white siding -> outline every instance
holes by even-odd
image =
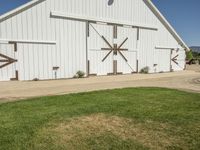
[[[138,66],[139,71],[145,67],[149,67],[150,74],[154,72],[153,68],[154,62],[154,51],[157,39],[156,32],[157,31],[149,30],[140,30],[140,35],[138,51],[138,58],[139,68]]]
[[[23,40],[28,40],[57,41],[56,45],[40,44],[18,44],[18,49],[16,57],[18,60],[16,70],[20,71],[19,72],[19,80],[31,80],[35,78],[42,79],[54,79],[54,74],[52,68],[56,66],[60,67],[58,71],[58,78],[71,78],[79,70],[86,71],[86,39],[85,41],[86,33],[85,34],[86,28],[85,23],[76,21],[58,19],[54,19],[50,18],[50,11],[54,9],[59,1],[51,1],[47,0],[15,16],[0,23],[0,29],[1,33],[0,39],[5,39],[14,40],[18,39]],[[9,72],[10,66],[0,70],[1,74],[1,80],[10,80],[11,76],[4,72]],[[1,49],[5,49],[6,53],[4,52],[5,55],[10,51],[2,46],[1,45]]]
[[[51,18],[50,15],[50,11],[55,11],[72,14],[98,18],[101,19],[109,19],[132,22],[132,24],[143,24],[158,27],[158,31],[144,29],[140,29],[140,35],[139,44],[137,48],[137,58],[139,61],[139,70],[146,66],[150,66],[150,72],[154,72],[155,47],[157,46],[180,47],[178,43],[165,27],[142,0],[115,0],[112,6],[107,5],[108,0],[46,0],[0,23],[0,39],[9,39],[32,40],[53,41],[57,41],[56,45],[40,44],[18,44],[18,50],[15,56],[18,62],[0,70],[0,80],[8,80],[12,77],[15,70],[19,70],[19,80],[32,80],[33,78],[46,79],[53,79],[54,75],[52,69],[55,66],[61,67],[58,71],[58,78],[71,78],[79,70],[86,72],[87,53],[86,46],[86,23],[84,22],[75,21],[59,18],[61,19]],[[11,51],[3,45],[0,44],[0,52],[9,55],[13,55]],[[185,55],[183,52],[179,57],[180,61],[185,58]],[[104,54],[99,54],[99,56],[93,56],[94,58],[104,56]],[[127,55],[130,59],[136,55],[136,53],[132,56]],[[182,70],[182,68],[173,67],[177,70]],[[184,61],[182,61],[180,66],[184,66]],[[102,75],[105,70],[98,73]],[[4,52],[1,52],[3,48]]]

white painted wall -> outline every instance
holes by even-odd
[[[50,12],[58,1],[52,1],[47,0],[7,20],[0,23],[0,39],[8,39],[13,40],[17,39],[24,40],[32,40],[53,41],[57,41],[56,45],[40,44],[18,44],[18,50],[16,53],[16,57],[19,61],[15,64],[16,68],[19,72],[19,80],[31,80],[35,78],[42,79],[54,79],[53,67],[56,66],[60,67],[57,74],[57,78],[68,78],[73,77],[78,70],[82,70],[86,72],[86,44],[85,40],[86,34],[86,27],[85,23],[75,21],[59,19],[54,19],[50,18]],[[0,71],[1,73],[0,80],[10,80],[11,75],[6,72],[13,72],[14,70],[10,71],[10,67],[7,67]],[[0,44],[0,49],[8,50],[5,47]]]
[[[112,19],[120,21],[127,21],[133,24],[143,24],[158,27],[158,31],[143,29],[140,30],[140,39],[137,51],[137,55],[139,60],[139,70],[146,66],[150,66],[150,72],[154,71],[153,67],[154,61],[155,49],[155,45],[173,47],[180,47],[178,43],[142,0],[116,0],[112,6],[107,6],[107,0],[47,0],[18,14],[0,23],[0,39],[9,39],[32,40],[53,41],[57,41],[56,45],[40,44],[18,44],[18,50],[15,55],[18,62],[10,66],[0,70],[0,80],[8,80],[13,77],[15,69],[19,71],[19,80],[32,80],[33,78],[46,79],[54,79],[54,74],[51,67],[56,66],[60,67],[58,74],[58,78],[71,78],[79,70],[86,71],[86,50],[86,26],[85,22],[74,21],[70,20],[51,18],[49,13],[52,11],[74,14],[91,17],[97,17],[101,19]],[[0,52],[2,52],[12,56],[14,52],[10,52],[4,45],[0,44]],[[179,59],[184,59],[185,55],[182,53]],[[181,70],[179,67],[177,70]]]

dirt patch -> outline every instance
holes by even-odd
[[[190,71],[181,71],[177,72],[158,74],[136,74],[116,76],[100,76],[96,77],[79,79],[75,80],[56,80],[52,81],[24,82],[0,82],[1,87],[6,87],[4,88],[0,88],[0,99],[9,99],[10,102],[15,101],[21,98],[29,98],[45,96],[52,95],[60,95],[64,94],[84,92],[101,90],[121,88],[132,87],[162,87],[180,89],[185,91],[200,92],[200,86],[196,86],[196,84],[192,85],[187,81],[193,79],[191,78],[196,78],[200,76],[200,72]],[[1,101],[4,102],[9,102],[7,101]]]
[[[89,149],[88,145],[87,140],[91,138],[104,136],[108,135],[112,135],[124,141],[131,140],[147,148],[152,149],[166,149],[177,145],[182,145],[181,140],[177,137],[173,137],[169,135],[164,131],[171,127],[166,124],[157,123],[150,121],[143,123],[137,123],[130,119],[114,116],[109,116],[102,114],[93,114],[93,115],[74,118],[63,122],[54,123],[43,129],[40,133],[40,138],[46,141],[51,137],[51,142],[55,145],[61,145],[66,148],[75,149],[78,147],[85,147],[85,149]],[[96,142],[98,144],[98,137]]]
[[[198,72],[200,72],[200,65],[194,65],[196,64],[192,65],[186,65],[186,70],[190,70]]]

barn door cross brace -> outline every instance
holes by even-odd
[[[1,65],[0,64],[0,69],[5,67],[15,62],[16,62],[18,61],[14,59],[0,53],[0,57],[1,57],[5,59],[0,59],[0,62],[5,64]]]
[[[128,38],[128,37],[124,39],[124,40],[118,47],[118,44],[114,41],[113,47],[109,42],[104,36],[99,33],[93,25],[89,23],[89,24],[99,36],[104,41],[108,47],[106,48],[101,48],[101,50],[105,50],[109,51],[107,55],[106,55],[102,60],[103,63],[112,52],[113,52],[114,55],[117,55],[119,53],[121,56],[125,61],[132,71],[135,72],[134,70],[128,62],[127,58],[123,55],[122,51],[128,51],[128,49],[126,48],[122,48],[123,45],[127,42]],[[118,36],[117,31],[117,27],[120,25],[115,24],[111,24],[112,27],[113,25],[113,39],[116,40]],[[113,74],[122,74],[117,72],[117,62],[115,59],[113,62],[113,73],[111,73],[111,74],[115,73]],[[138,41],[139,39],[139,34],[137,36],[138,36]],[[138,34],[139,32],[139,30],[138,28]]]
[[[171,57],[171,61],[172,61],[178,66],[181,68],[182,68],[177,61],[178,61],[177,57],[180,55],[178,54],[172,58]],[[174,51],[178,52],[180,49],[179,48],[177,49],[171,49],[171,56],[173,54],[173,50]],[[171,69],[173,72],[172,66],[171,64]]]
[[[103,41],[107,44],[108,48],[101,48],[101,50],[110,50],[110,52],[103,58],[102,62],[104,62],[109,55],[113,52],[115,53],[113,54],[117,54],[117,52],[119,53],[126,62],[128,62],[128,61],[124,55],[123,55],[121,51],[128,51],[128,49],[125,49],[121,48],[125,43],[128,39],[128,37],[121,43],[119,47],[118,46],[117,44],[113,44],[113,46],[109,43],[107,39],[102,35],[90,24],[90,25],[95,31],[103,40]],[[115,31],[117,31],[116,27],[118,26],[115,26],[114,28],[114,37],[117,37],[117,33]]]
[[[177,58],[179,55],[176,55],[176,56],[172,58],[172,61],[178,65]]]
[[[106,60],[105,59],[111,54],[111,52],[114,52],[115,55],[117,55],[117,51],[127,63],[127,61],[128,61],[124,55],[123,55],[121,51],[128,51],[128,49],[125,49],[121,48],[128,39],[128,36],[120,45],[119,47],[117,44],[113,44],[113,45],[112,47],[109,43],[110,47],[109,45],[110,48],[101,48],[101,50],[109,50],[111,51],[103,58],[102,62]]]
[[[137,28],[137,41],[139,41],[140,35],[140,30],[141,29]]]

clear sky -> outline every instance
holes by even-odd
[[[157,7],[167,19],[176,30],[188,46],[200,46],[200,0],[152,0]],[[18,6],[31,0],[0,0],[0,15]]]

